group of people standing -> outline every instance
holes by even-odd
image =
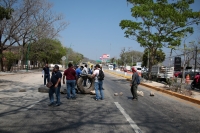
[[[59,70],[59,66],[57,65],[55,65],[52,71],[51,78],[50,77],[50,70],[47,63],[43,69],[43,73],[42,78],[44,74],[44,84],[45,86],[48,85],[49,89],[49,95],[50,103],[47,105],[51,106],[54,105],[54,92],[56,95],[56,106],[60,106],[60,94],[61,82],[63,78],[63,84],[66,84],[67,90],[67,99],[76,99],[76,92],[75,88],[78,78],[80,78],[81,74],[91,74],[94,79],[95,85],[95,91],[96,95],[95,100],[97,101],[101,99],[102,100],[104,99],[103,88],[102,89],[103,83],[103,79],[101,78],[100,80],[99,76],[103,71],[102,72],[102,68],[98,63],[93,69],[93,66],[90,67],[92,68],[87,68],[87,64],[83,65],[85,66],[80,66],[74,67],[72,63],[68,63],[68,68],[64,71],[63,75]],[[87,86],[87,79],[85,79],[84,82],[84,86]],[[47,84],[51,83],[51,87]],[[100,94],[99,96],[99,92],[100,90]],[[47,79],[47,83],[46,81]]]

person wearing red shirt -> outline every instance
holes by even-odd
[[[76,99],[75,89],[76,77],[76,73],[74,69],[72,64],[70,62],[68,65],[68,69],[65,70],[63,76],[64,74],[63,79],[63,84],[65,84],[65,76],[66,78],[67,93],[67,99],[73,98],[71,99]],[[71,97],[71,93],[72,91],[72,95]]]

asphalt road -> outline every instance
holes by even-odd
[[[13,133],[11,132],[27,133],[31,132],[38,133],[42,132],[85,133],[132,133],[136,132],[151,133],[196,133],[200,132],[200,107],[188,103],[176,98],[160,93],[156,92],[154,97],[149,96],[150,89],[140,86],[139,89],[144,92],[144,97],[139,97],[139,101],[132,101],[131,96],[129,82],[123,79],[106,74],[106,80],[104,81],[105,95],[105,100],[94,101],[94,95],[88,95],[78,94],[76,100],[67,100],[64,94],[61,95],[61,106],[55,107],[56,106],[51,107],[47,106],[48,102],[48,93],[36,93],[38,84],[29,84],[33,96],[31,98],[27,96],[31,91],[24,92],[24,94],[18,95],[15,94],[20,92],[12,92],[16,96],[10,97],[6,97],[0,98],[0,133]],[[28,78],[25,83],[21,83],[17,86],[21,85],[25,86],[27,82],[31,82],[34,79]],[[123,92],[123,96],[113,96],[116,93]],[[6,94],[9,92],[0,90],[1,95]],[[41,73],[32,77],[35,77],[41,78]],[[14,85],[20,82],[13,81]]]

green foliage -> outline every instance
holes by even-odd
[[[10,19],[11,18],[11,14],[13,11],[14,10],[9,8],[5,8],[1,6],[0,7],[0,20],[3,20],[5,18],[6,19]]]
[[[165,60],[165,56],[166,56],[164,52],[160,49],[155,52],[157,53],[153,55],[154,57],[153,56],[154,60],[152,65],[157,65],[155,64],[161,63]],[[142,60],[142,66],[143,66],[147,67],[148,63],[148,51],[150,50],[146,49],[145,50],[142,58],[143,62]]]
[[[189,34],[193,33],[193,29],[192,25],[199,24],[200,20],[200,12],[194,12],[190,7],[191,4],[194,3],[194,0],[180,0],[176,1],[162,0],[128,0],[126,1],[134,6],[131,9],[132,17],[137,20],[122,20],[119,24],[122,30],[126,30],[124,31],[125,37],[133,39],[137,41],[140,45],[142,47],[148,48],[150,52],[150,62],[149,66],[150,66],[149,70],[151,71],[151,68],[154,63],[156,53],[157,53],[158,49],[162,49],[164,47],[174,46],[178,46],[181,44],[181,40],[185,35],[189,33]]]
[[[66,55],[66,50],[62,45],[60,41],[51,39],[42,39],[37,42],[32,44],[30,44],[29,60],[30,58],[30,60],[39,61],[45,63],[53,63],[57,64],[56,63],[60,64],[62,56]]]
[[[5,59],[5,65],[7,68],[9,72],[11,68],[13,63],[17,60],[18,60],[19,56],[18,54],[11,52],[5,52],[4,54],[3,52],[3,56]]]
[[[82,54],[75,52],[70,48],[66,48],[69,60],[68,58],[68,61],[73,61],[73,65],[74,63],[75,65],[80,63],[80,62],[84,57]]]
[[[138,51],[133,50],[131,51],[125,51],[125,49],[122,49],[121,53],[120,54],[120,59],[122,64],[120,65],[127,65],[125,64],[132,66],[134,63],[135,65],[137,61],[138,62],[142,61],[142,59],[143,53]]]

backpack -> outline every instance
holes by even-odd
[[[101,70],[99,70],[99,74],[97,78],[99,79],[97,80],[104,80],[104,72]]]

